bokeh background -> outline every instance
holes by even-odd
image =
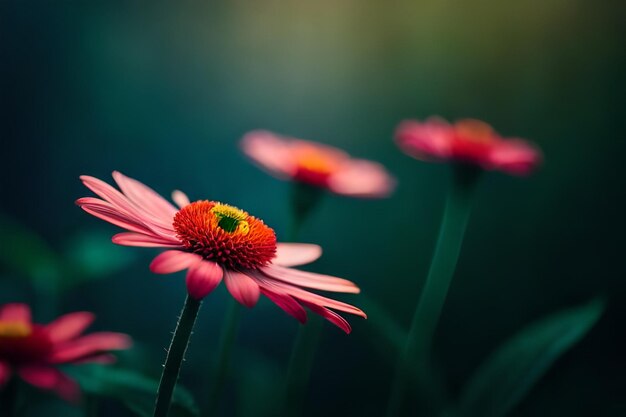
[[[626,343],[622,339],[626,317],[624,156],[626,68],[624,3],[619,1],[553,0],[515,2],[483,1],[317,1],[210,2],[206,4],[103,2],[0,2],[0,209],[2,222],[0,300],[32,302],[36,317],[45,322],[59,313],[85,309],[98,314],[97,328],[128,332],[137,340],[137,353],[124,356],[124,361],[157,376],[185,293],[182,276],[153,276],[146,267],[155,250],[114,247],[108,240],[116,229],[80,211],[73,200],[89,194],[77,179],[83,173],[107,179],[115,168],[148,184],[165,195],[179,187],[194,199],[207,198],[235,204],[266,220],[284,238],[288,222],[289,184],[270,178],[244,159],[237,142],[247,130],[262,128],[336,145],[358,156],[382,161],[399,180],[397,191],[390,200],[362,201],[328,196],[304,227],[300,240],[322,244],[326,255],[310,268],[354,280],[402,326],[407,326],[431,256],[448,183],[448,167],[417,162],[398,151],[391,138],[399,120],[439,115],[451,119],[470,117],[486,120],[505,135],[532,139],[544,149],[545,165],[531,178],[521,179],[494,173],[486,176],[479,189],[458,268],[435,341],[436,358],[442,363],[453,396],[492,349],[531,320],[604,294],[610,302],[603,318],[582,342],[561,358],[511,415],[626,416]],[[308,394],[305,415],[383,415],[395,354],[364,320],[351,319],[355,331],[349,337],[326,325]],[[272,414],[262,390],[281,381],[298,324],[266,300],[244,313],[230,386],[223,401],[223,415],[256,416]],[[222,286],[205,301],[181,379],[203,405],[228,295]],[[49,250],[73,265],[72,285],[55,297],[40,296],[56,273]],[[102,406],[119,416],[126,412],[113,402]],[[343,298],[358,305],[358,295]]]

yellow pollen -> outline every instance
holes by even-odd
[[[219,227],[229,233],[238,233],[246,236],[249,232],[249,223],[245,220],[248,218],[248,214],[242,210],[230,205],[218,203],[210,210],[218,220]]]
[[[5,338],[21,338],[29,336],[32,332],[31,328],[28,324],[20,322],[0,321],[0,337]]]

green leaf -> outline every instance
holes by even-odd
[[[84,365],[71,368],[67,371],[79,384],[86,394],[118,400],[135,413],[144,417],[152,417],[158,385],[158,381],[130,370],[115,367],[98,365]],[[169,416],[194,417],[199,415],[199,410],[191,394],[178,384],[173,397]]]
[[[47,292],[56,290],[55,284],[59,277],[62,262],[52,248],[38,235],[27,228],[0,213],[0,238],[5,244],[0,252],[0,263],[30,280],[37,288]]]
[[[63,253],[66,265],[66,275],[70,284],[102,278],[110,275],[128,266],[134,259],[134,251],[125,248],[112,243],[110,233],[101,231],[90,231],[80,233],[74,236],[67,242]]]
[[[585,305],[559,312],[529,325],[498,348],[479,368],[466,385],[462,393],[457,414],[466,417],[503,417],[517,405],[557,359],[582,339],[598,320],[604,309],[604,301],[597,299]]]

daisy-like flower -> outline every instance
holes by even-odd
[[[238,302],[252,308],[262,294],[300,322],[305,324],[307,316],[304,306],[349,333],[351,328],[347,321],[333,310],[366,317],[365,313],[354,306],[310,292],[304,288],[345,293],[359,293],[359,287],[345,279],[296,270],[289,267],[310,263],[321,256],[321,247],[311,244],[277,243],[274,231],[261,220],[234,206],[207,200],[191,202],[182,191],[175,191],[172,196],[177,208],[149,187],[118,172],[114,172],[113,177],[121,191],[98,179],[81,175],[82,182],[100,198],[87,197],[77,200],[77,204],[88,213],[127,230],[114,236],[113,243],[128,246],[168,248],[152,261],[150,268],[156,274],[166,274],[187,270],[186,282],[189,295],[196,300],[204,299],[224,278],[227,289]]]
[[[109,351],[130,348],[131,338],[125,334],[109,332],[99,332],[83,335],[84,330],[94,321],[94,314],[87,312],[75,312],[60,317],[47,325],[36,324],[32,322],[30,309],[26,304],[12,303],[0,307],[0,390],[15,373],[24,381],[38,388],[55,391],[64,400],[75,402],[81,397],[78,384],[55,367],[64,364],[78,364],[94,362],[101,363],[110,363],[116,359]]]
[[[454,161],[478,166],[485,170],[499,170],[512,175],[529,175],[542,160],[541,152],[534,146],[523,139],[511,138],[503,138],[487,124],[481,121],[470,119],[461,120],[451,124],[442,119],[433,117],[423,122],[412,120],[402,122],[398,127],[395,135],[398,146],[407,154],[417,159],[425,161]]]
[[[241,141],[241,147],[244,153],[260,167],[271,174],[281,179],[287,179],[326,189],[336,194],[352,197],[369,198],[380,198],[389,196],[395,187],[395,180],[381,164],[366,160],[351,158],[347,153],[334,147],[315,142],[292,138],[283,137],[268,131],[253,131],[246,134]]]

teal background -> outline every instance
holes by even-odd
[[[407,328],[431,256],[448,183],[447,166],[417,162],[398,151],[392,140],[393,130],[400,120],[440,115],[449,119],[472,117],[487,121],[504,135],[531,139],[543,149],[546,162],[533,177],[522,179],[490,172],[479,187],[457,271],[435,341],[435,352],[454,394],[493,347],[530,321],[601,294],[608,296],[608,311],[586,339],[560,359],[512,415],[607,416],[626,415],[624,341],[626,290],[624,260],[625,48],[625,3],[616,1],[558,0],[516,2],[479,1],[323,1],[311,2],[209,2],[205,5],[102,3],[0,2],[0,208],[3,217],[40,235],[54,249],[71,255],[77,252],[76,236],[88,235],[104,241],[117,230],[77,209],[74,200],[90,194],[77,179],[82,173],[108,180],[114,168],[147,183],[165,196],[178,187],[195,199],[214,199],[236,205],[265,220],[284,239],[289,218],[288,205],[289,185],[264,174],[243,158],[237,143],[247,130],[261,128],[328,143],[385,164],[400,182],[395,194],[388,200],[366,201],[328,196],[303,228],[300,240],[321,244],[326,254],[309,269],[349,278]],[[99,315],[94,328],[129,332],[143,351],[136,366],[157,375],[185,293],[182,276],[153,276],[146,267],[157,250],[112,247],[108,252],[98,252],[103,265],[122,260],[124,265],[101,279],[84,282],[63,293],[55,306],[45,305],[19,270],[3,264],[1,272],[0,301],[30,301],[39,320],[49,321],[55,313],[86,309]],[[313,370],[306,415],[383,415],[394,357],[364,320],[351,318],[355,330],[349,337],[328,325]],[[298,324],[265,299],[254,309],[245,312],[235,357],[236,368],[255,377],[256,385],[234,377],[224,400],[223,415],[259,415],[264,407],[248,400],[264,383],[280,381]],[[205,301],[181,379],[203,403],[228,294],[222,286]],[[15,241],[3,238],[2,252],[20,250]],[[25,253],[35,265],[40,262],[39,253]],[[359,305],[359,295],[341,298]],[[113,402],[107,408],[122,413]],[[233,387],[244,387],[245,397]]]

